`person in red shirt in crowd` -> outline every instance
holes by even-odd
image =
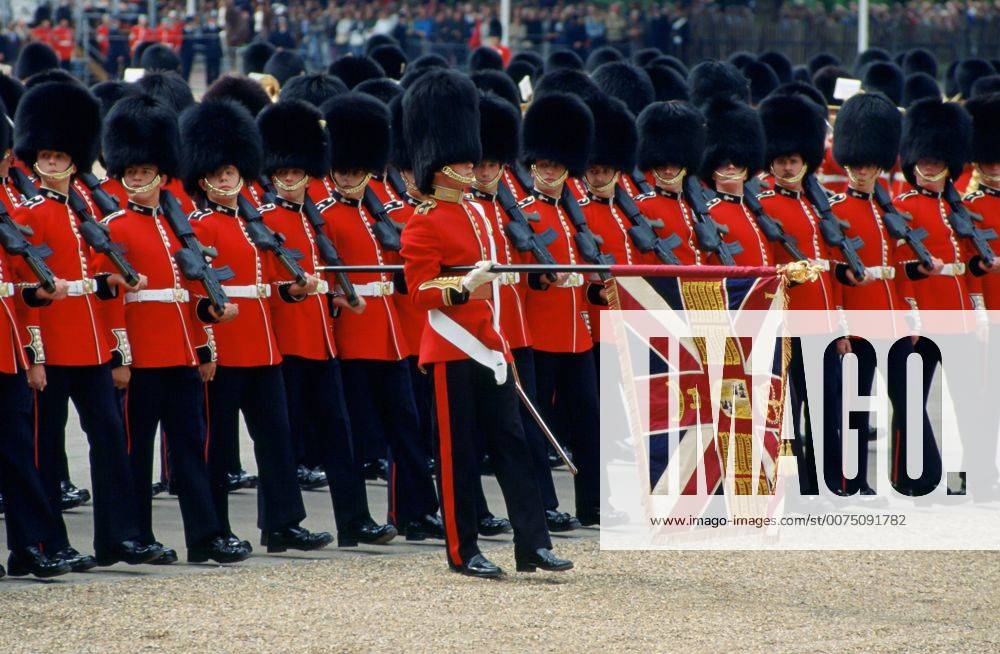
[[[156,544],[152,526],[152,470],[157,424],[162,422],[172,480],[178,495],[189,561],[231,563],[248,559],[251,550],[225,540],[213,503],[205,458],[204,381],[211,377],[216,364],[211,323],[227,322],[237,316],[237,306],[229,302],[218,312],[195,284],[186,282],[173,257],[182,246],[160,207],[163,178],[175,176],[178,164],[178,127],[175,113],[149,96],[125,97],[114,106],[106,118],[103,139],[103,154],[109,176],[119,179],[129,198],[123,213],[107,220],[112,240],[125,248],[149,280],[150,288],[124,294],[110,303],[115,309],[109,329],[126,329],[132,353],[131,373],[124,401],[127,440],[140,513],[141,543]],[[155,563],[169,564],[177,560],[176,552],[167,549]]]
[[[52,30],[51,39],[51,45],[59,57],[61,68],[69,70],[75,47],[75,30],[70,25],[68,20],[64,19],[59,22],[57,27]]]
[[[367,301],[364,313],[340,312],[333,325],[345,386],[345,393],[355,441],[355,452],[365,452],[367,440],[379,432],[383,433],[390,453],[388,521],[410,539],[444,538],[433,482],[419,435],[419,421],[409,367],[410,352],[393,295],[402,290],[390,272],[352,274],[356,293]],[[352,92],[340,95],[324,104],[326,125],[330,133],[333,192],[330,199],[320,203],[329,236],[347,265],[385,265],[399,262],[397,244],[382,241],[375,229],[376,219],[365,207],[362,199],[371,174],[385,170],[390,148],[390,116],[387,107],[374,97],[362,93]]]
[[[229,267],[235,275],[223,288],[239,309],[239,319],[213,327],[218,360],[214,376],[207,380],[208,466],[217,515],[229,542],[250,546],[233,535],[229,521],[227,476],[239,430],[239,415],[242,411],[251,437],[260,475],[258,524],[262,527],[261,543],[271,552],[320,549],[333,541],[329,532],[312,533],[299,526],[305,514],[293,456],[286,396],[280,366],[282,359],[273,328],[270,295],[276,294],[287,303],[302,302],[318,289],[319,279],[309,274],[303,283],[288,283],[278,274],[276,256],[262,245],[270,231],[260,223],[251,228],[238,207],[238,196],[245,180],[257,179],[262,154],[260,136],[249,111],[232,101],[222,100],[195,106],[182,115],[180,129],[184,188],[206,208],[191,215],[192,226],[202,244],[219,252],[214,265]]]
[[[37,460],[52,510],[58,512],[61,493],[59,474],[60,443],[72,398],[90,445],[94,495],[95,557],[82,555],[70,546],[65,526],[57,512],[57,532],[43,543],[45,551],[69,562],[75,572],[123,561],[130,564],[148,563],[163,555],[162,547],[141,544],[121,411],[114,387],[124,385],[121,369],[113,374],[112,348],[96,302],[114,299],[121,292],[138,292],[147,284],[142,275],[134,286],[128,285],[120,273],[99,274],[93,252],[82,237],[80,217],[68,206],[73,174],[91,170],[98,147],[100,120],[98,101],[82,86],[52,81],[31,88],[20,101],[15,128],[15,152],[20,160],[34,171],[41,183],[41,194],[18,209],[14,218],[32,228],[31,241],[48,245],[55,252],[46,261],[56,275],[68,280],[68,298],[40,311],[40,333],[46,345],[47,385],[38,395]],[[127,340],[123,334],[114,350],[115,363],[129,360]]]
[[[405,138],[411,144],[415,185],[430,198],[419,207],[403,232],[402,252],[407,288],[412,301],[428,313],[428,325],[421,340],[420,363],[433,378],[437,433],[437,463],[449,567],[455,572],[482,578],[498,578],[504,572],[480,553],[477,538],[476,488],[481,468],[475,430],[484,430],[486,449],[494,465],[514,532],[516,566],[519,571],[571,569],[572,563],[553,555],[537,484],[529,468],[530,455],[521,425],[515,388],[516,374],[508,369],[512,358],[500,324],[498,275],[489,271],[497,245],[483,213],[466,199],[465,190],[475,180],[474,163],[481,160],[480,123],[476,88],[468,78],[451,70],[432,70],[412,85],[404,97],[402,110]],[[475,264],[475,270],[463,276],[447,274],[443,267]]]
[[[529,275],[526,308],[535,354],[537,394],[540,411],[549,425],[567,424],[567,434],[579,472],[574,478],[576,514],[582,526],[596,525],[600,522],[599,473],[599,409],[597,376],[588,310],[590,304],[605,304],[601,284],[589,284],[580,273],[561,273],[557,275]],[[574,96],[554,93],[535,100],[526,114],[522,128],[522,163],[531,169],[534,180],[531,199],[521,204],[527,211],[536,212],[540,219],[533,229],[543,232],[550,229],[558,236],[548,247],[557,264],[583,264],[574,239],[575,229],[559,200],[568,176],[583,176],[594,139],[593,117],[585,104]],[[557,415],[566,417],[566,423],[556,422]]]
[[[324,280],[313,294],[300,302],[289,304],[272,297],[271,307],[275,333],[283,358],[282,367],[293,437],[297,443],[297,462],[304,459],[306,433],[314,434],[327,477],[334,509],[339,547],[383,542],[393,530],[392,526],[375,524],[368,511],[360,463],[353,454],[351,425],[344,396],[344,389],[331,322],[331,312],[362,313],[365,308],[364,298],[353,308],[338,287],[331,290]],[[326,237],[309,221],[306,192],[309,179],[324,176],[329,169],[329,141],[321,113],[303,100],[279,101],[264,109],[257,119],[265,151],[262,173],[274,184],[277,195],[274,204],[260,208],[265,224],[285,237],[287,247],[304,253],[300,263],[308,274],[316,274],[322,260],[317,240]],[[288,284],[294,280],[286,271],[278,271]]]
[[[479,100],[482,158],[473,169],[476,179],[472,186],[472,195],[482,208],[491,229],[496,249],[496,261],[501,264],[537,263],[528,252],[518,252],[506,231],[509,220],[497,197],[499,185],[504,184],[503,175],[507,168],[516,164],[519,147],[520,110],[508,101],[493,94],[481,92]],[[536,403],[534,356],[524,296],[527,289],[527,275],[508,273],[497,278],[500,285],[500,322],[525,391],[532,402]],[[569,513],[558,511],[558,502],[547,454],[548,446],[546,439],[526,408],[522,406],[521,419],[532,458],[531,462],[546,511],[546,521],[550,532],[566,532],[580,527],[579,521]],[[479,535],[490,535],[485,521],[498,520],[487,510],[485,497],[480,497]],[[503,520],[508,532],[510,522]]]

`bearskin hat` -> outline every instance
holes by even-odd
[[[938,62],[936,58],[929,50],[922,48],[915,48],[906,52],[902,61],[902,67],[907,76],[920,72],[936,78],[938,70]]]
[[[846,167],[875,164],[884,170],[890,170],[896,163],[899,151],[901,132],[901,116],[896,106],[886,97],[878,93],[855,94],[845,102],[838,112],[833,134],[833,156],[839,164]]]
[[[472,73],[483,70],[493,70],[502,71],[504,67],[502,55],[497,50],[485,46],[481,46],[472,51],[468,58],[467,64],[469,72]]]
[[[21,99],[14,127],[14,151],[17,157],[30,167],[36,162],[38,152],[42,150],[55,150],[69,155],[78,172],[90,172],[98,153],[101,127],[100,118],[100,103],[86,88],[79,84],[72,85],[58,82],[48,82],[29,89]]]
[[[179,143],[179,133],[176,114],[173,110],[149,95],[130,95],[115,103],[106,116],[102,141],[103,160],[109,177],[121,177],[129,166],[145,164],[155,165],[163,176],[172,177],[178,175]]]
[[[892,62],[892,57],[886,50],[876,47],[871,47],[859,54],[855,61],[855,71],[858,76],[863,76],[868,66],[875,62]]]
[[[372,96],[352,90],[328,100],[320,109],[326,122],[330,145],[330,169],[334,171],[363,171],[380,174],[385,170],[391,144],[389,111],[385,104]]]
[[[986,60],[973,58],[962,61],[958,64],[955,70],[955,79],[962,98],[967,99],[972,97],[972,86],[979,78],[988,76],[996,73],[991,64]]]
[[[256,120],[261,136],[264,154],[263,155],[262,173],[269,176],[281,168],[301,169],[313,178],[322,178],[330,169],[329,161],[330,153],[328,134],[321,113],[316,107],[302,100],[282,100],[267,107],[259,114]]]
[[[1000,75],[989,75],[978,79],[973,83],[972,88],[971,97],[975,98],[1000,92]]]
[[[543,75],[534,88],[534,98],[537,99],[542,96],[554,93],[564,93],[577,96],[585,102],[603,94],[591,78],[579,70],[561,69]]]
[[[39,42],[32,42],[25,45],[19,54],[14,67],[14,76],[23,82],[33,75],[47,70],[59,68],[59,59],[56,53],[49,45]]]
[[[705,148],[699,174],[702,179],[707,181],[713,179],[713,173],[719,166],[728,161],[739,167],[746,167],[749,176],[755,175],[764,166],[764,133],[759,114],[745,104],[726,98],[717,98],[708,104],[705,109],[707,131]]]
[[[624,61],[625,58],[620,51],[613,47],[609,46],[603,46],[595,49],[588,55],[585,66],[587,72],[593,73],[599,67],[606,63]]]
[[[374,47],[369,53],[369,57],[380,65],[384,71],[386,76],[397,81],[401,79],[405,71],[408,62],[408,58],[401,48],[397,45],[389,44]]]
[[[154,72],[146,74],[135,82],[136,89],[146,94],[153,96],[168,105],[178,114],[195,103],[191,89],[179,74],[172,72]]]
[[[793,81],[810,85],[812,85],[812,76],[807,65],[798,65],[793,68]]]
[[[429,53],[421,56],[414,60],[410,65],[410,69],[439,68],[449,68],[450,66],[449,62],[442,55],[435,53]]]
[[[634,114],[638,114],[649,104],[655,100],[655,90],[649,75],[645,70],[624,61],[605,63],[592,73],[593,81],[604,93],[623,101]]]
[[[136,89],[133,84],[118,80],[110,80],[95,84],[90,88],[91,92],[99,101],[101,105],[101,111],[102,121],[107,115],[111,108],[120,100],[124,97],[136,93]]]
[[[8,117],[14,118],[19,102],[25,91],[24,85],[16,78],[0,73],[0,97]]]
[[[826,117],[826,101],[822,93],[810,84],[797,81],[780,85],[769,97],[782,96],[797,96],[805,98],[816,104],[823,112]]]
[[[12,147],[13,141],[11,125],[5,117],[0,116],[0,152],[5,152]]]
[[[902,99],[905,81],[903,71],[892,62],[875,61],[866,67],[862,81],[862,87],[867,91],[877,91],[882,93],[898,106],[902,104]]]
[[[400,171],[407,171],[412,170],[412,162],[403,129],[402,94],[393,99],[389,104],[391,127],[391,145],[389,159],[390,163]]]
[[[656,101],[681,100],[686,102],[689,98],[689,94],[686,79],[674,69],[665,65],[652,65],[645,69],[649,76],[654,88]]]
[[[294,77],[281,87],[279,96],[281,100],[303,100],[318,108],[329,99],[348,91],[347,86],[340,79],[324,73],[313,73]]]
[[[637,123],[639,137],[638,164],[642,171],[672,164],[682,166],[693,174],[699,170],[705,143],[705,119],[701,112],[691,104],[684,102],[658,102],[649,106],[639,115]]]
[[[576,96],[560,93],[551,93],[535,99],[525,113],[522,129],[522,162],[528,166],[542,159],[559,163],[567,168],[570,175],[580,177],[585,171],[594,142],[594,124],[593,117],[586,104]]]
[[[815,73],[813,80],[813,84],[824,95],[827,105],[838,106],[842,104],[843,100],[834,97],[834,93],[837,79],[842,78],[853,78],[853,76],[844,69],[833,66],[826,66]]]
[[[769,51],[762,54],[758,57],[758,61],[769,65],[778,77],[780,84],[788,83],[793,81],[793,66],[791,61],[787,56],[780,52],[776,51]]]
[[[520,95],[520,90],[519,85],[522,79],[528,78],[533,87],[539,76],[540,70],[531,65],[529,61],[517,61],[509,64],[505,71],[507,75],[517,86],[520,101],[525,101]]]
[[[546,73],[565,68],[580,70],[584,70],[584,63],[580,56],[570,50],[558,50],[549,54],[545,61],[544,70]]]
[[[277,49],[270,43],[266,41],[254,41],[245,47],[242,54],[242,63],[243,73],[247,75],[254,73],[263,73],[265,67],[268,61]]]
[[[759,104],[764,98],[772,92],[780,85],[780,81],[777,75],[770,66],[763,62],[755,61],[750,63],[742,69],[742,73],[749,83],[750,89],[751,104],[755,106]]]
[[[701,108],[715,98],[723,98],[738,102],[748,102],[750,98],[749,82],[736,67],[731,64],[715,61],[705,61],[692,68],[688,77],[688,84],[691,100],[694,105]]]
[[[430,193],[434,176],[443,166],[459,162],[479,162],[482,158],[478,93],[476,87],[468,77],[449,70],[433,70],[422,77],[409,88],[403,98],[403,131],[412,160],[412,169],[417,187],[424,193]]]
[[[988,95],[977,97],[967,102],[965,106],[972,117],[973,123],[973,144],[972,161],[979,163],[995,163],[1000,162],[1000,92]]]
[[[491,92],[501,97],[515,106],[519,106],[521,100],[519,92],[515,84],[508,75],[501,71],[493,70],[482,70],[469,75],[473,82],[478,89]]]
[[[808,68],[811,79],[821,69],[827,66],[832,66],[839,67],[841,64],[839,58],[829,53],[824,52],[816,55],[811,58],[808,63]]]
[[[741,70],[751,63],[756,61],[756,57],[751,53],[744,51],[738,51],[729,55],[727,62],[740,70]]]
[[[252,116],[244,106],[232,100],[222,99],[193,106],[180,115],[179,123],[181,142],[181,167],[184,190],[193,197],[203,197],[204,193],[198,181],[225,165],[234,165],[244,180],[255,180],[259,174],[262,158],[262,146],[260,134]]]
[[[926,98],[941,98],[941,90],[936,80],[928,74],[921,72],[911,74],[907,77],[904,83],[902,101],[902,105],[907,108],[917,101]]]
[[[24,84],[25,90],[29,89],[44,83],[53,82],[83,86],[82,82],[67,71],[59,68],[39,72],[25,80]]]
[[[287,81],[296,76],[304,73],[306,69],[303,58],[295,52],[286,50],[279,50],[270,57],[264,67],[263,73],[273,76],[278,82],[282,87]]]
[[[659,48],[653,47],[646,47],[636,51],[632,57],[632,62],[636,65],[642,67],[646,67],[650,62],[663,54]]]
[[[958,60],[953,60],[947,68],[944,79],[945,89],[945,95],[950,98],[956,96],[959,92],[959,87],[956,78],[956,71],[960,61]]]
[[[175,52],[169,47],[161,43],[155,43],[146,49],[141,56],[139,63],[140,67],[148,71],[158,70],[179,72],[181,68],[181,61]]]
[[[532,51],[523,51],[513,55],[510,60],[509,64],[516,62],[525,61],[531,65],[540,73],[545,69],[545,61],[540,54]]]
[[[677,71],[680,75],[686,79],[688,78],[690,72],[685,64],[681,60],[674,56],[670,55],[660,55],[648,63],[646,67],[658,65],[670,67]]]
[[[136,45],[134,51],[132,52],[131,65],[134,67],[140,67],[140,63],[142,56],[148,48],[158,42],[154,41],[142,41]]]
[[[610,96],[605,96],[587,103],[593,117],[595,138],[588,165],[610,166],[614,170],[632,172],[636,163],[638,136],[635,118],[623,101]]]
[[[496,161],[506,165],[512,165],[517,161],[521,115],[517,105],[511,103],[505,99],[485,90],[480,90],[479,102],[480,118],[480,137],[482,148],[482,161]]]
[[[914,167],[921,158],[940,160],[946,164],[952,179],[958,179],[964,166],[972,157],[972,118],[962,105],[951,102],[943,102],[939,97],[918,101],[908,109],[903,119],[902,137],[900,147],[900,162],[904,175],[911,185],[916,185]]]
[[[364,93],[374,97],[386,104],[398,95],[403,93],[402,87],[396,82],[389,78],[376,78],[367,80],[357,85],[354,90],[360,93]]]
[[[367,56],[359,56],[347,55],[341,57],[329,65],[327,72],[343,81],[349,89],[353,89],[362,82],[371,79],[385,78],[385,71],[375,60]]]
[[[762,102],[759,108],[759,112],[765,135],[765,164],[770,164],[776,157],[797,154],[801,155],[810,172],[816,172],[823,160],[825,149],[826,125],[826,109],[801,96],[793,95],[773,95]]]
[[[399,46],[398,40],[387,34],[373,34],[365,41],[364,48],[364,55],[371,55],[373,50],[379,47],[387,45]]]
[[[266,90],[256,80],[240,75],[227,74],[216,80],[203,95],[202,102],[211,102],[223,99],[235,101],[242,105],[254,116],[258,115],[262,109],[271,104],[271,100]]]

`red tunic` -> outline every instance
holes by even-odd
[[[643,254],[633,246],[627,231],[632,224],[613,200],[598,197],[588,193],[588,202],[582,208],[590,229],[602,239],[601,251],[612,256],[618,265],[656,264],[660,262],[652,252]],[[600,341],[600,313],[608,307],[603,305],[588,304],[588,314],[594,343]]]
[[[408,349],[413,356],[420,352],[420,344],[427,320],[427,312],[412,302],[408,294],[396,293],[392,297],[401,323],[404,336]],[[408,197],[405,202],[400,202],[387,209],[392,220],[406,225],[412,217],[415,207],[419,204]]]
[[[393,295],[374,295],[366,297],[366,309],[360,314],[341,312],[335,321],[334,330],[337,350],[341,359],[361,359],[395,361],[405,358],[411,354],[403,331],[401,319],[395,308]],[[335,192],[333,196],[318,205],[326,223],[326,232],[335,245],[344,263],[348,265],[388,265],[400,263],[399,254],[383,249],[371,229],[375,221],[358,201],[348,199]],[[356,288],[378,282],[388,287],[393,281],[393,274],[385,272],[351,274],[351,281]]]
[[[736,265],[745,266],[769,266],[775,263],[771,245],[760,231],[750,211],[744,205],[741,197],[719,192],[717,198],[708,203],[709,211],[716,222],[728,228],[728,234],[724,235],[727,242],[736,241],[742,245],[743,251],[734,257]],[[714,253],[705,255],[705,263],[712,265],[721,265]]]
[[[965,202],[970,211],[981,216],[984,221],[976,226],[981,229],[993,229],[1000,235],[1000,190],[992,188],[981,183],[978,191],[966,197]],[[993,273],[981,277],[981,288],[986,308],[991,311],[1000,310],[1000,274]]]
[[[44,363],[44,351],[42,347],[38,309],[28,306],[23,298],[25,294],[34,292],[26,289],[17,292],[17,286],[6,286],[10,284],[37,284],[37,280],[22,258],[9,255],[0,247],[0,281],[3,290],[0,294],[0,334],[5,334],[0,339],[0,373],[13,374],[19,369],[26,369],[30,363]],[[8,194],[4,193],[0,199],[8,213],[13,214],[15,206]]]
[[[286,302],[277,293],[271,296],[271,308],[278,347],[282,355],[291,355],[309,359],[322,360],[337,356],[326,294],[315,294],[295,303]],[[314,229],[302,212],[302,206],[278,197],[277,204],[261,208],[261,215],[268,226],[285,237],[285,245],[291,249],[300,251],[305,256],[298,262],[307,273],[315,274],[320,261],[314,237]],[[294,281],[290,273],[281,266],[276,271],[278,283]]]
[[[693,227],[695,216],[679,193],[673,193],[657,187],[654,191],[636,198],[639,209],[650,220],[663,222],[663,227],[654,227],[654,231],[663,239],[675,233],[683,242],[673,250],[682,265],[701,264],[701,254],[697,248]]]
[[[52,31],[52,47],[56,52],[61,62],[66,62],[71,61],[75,45],[75,30],[67,26],[57,26]]]

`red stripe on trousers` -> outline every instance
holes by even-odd
[[[441,475],[442,501],[442,514],[446,528],[448,553],[453,565],[462,565],[463,562],[459,553],[459,542],[455,511],[454,479],[452,465],[452,437],[450,423],[450,411],[447,386],[446,363],[434,363],[435,400],[439,437],[439,451]]]

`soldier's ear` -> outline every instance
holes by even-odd
[[[207,188],[205,180],[203,178],[198,180],[198,184],[202,191],[207,194],[208,188]]]

